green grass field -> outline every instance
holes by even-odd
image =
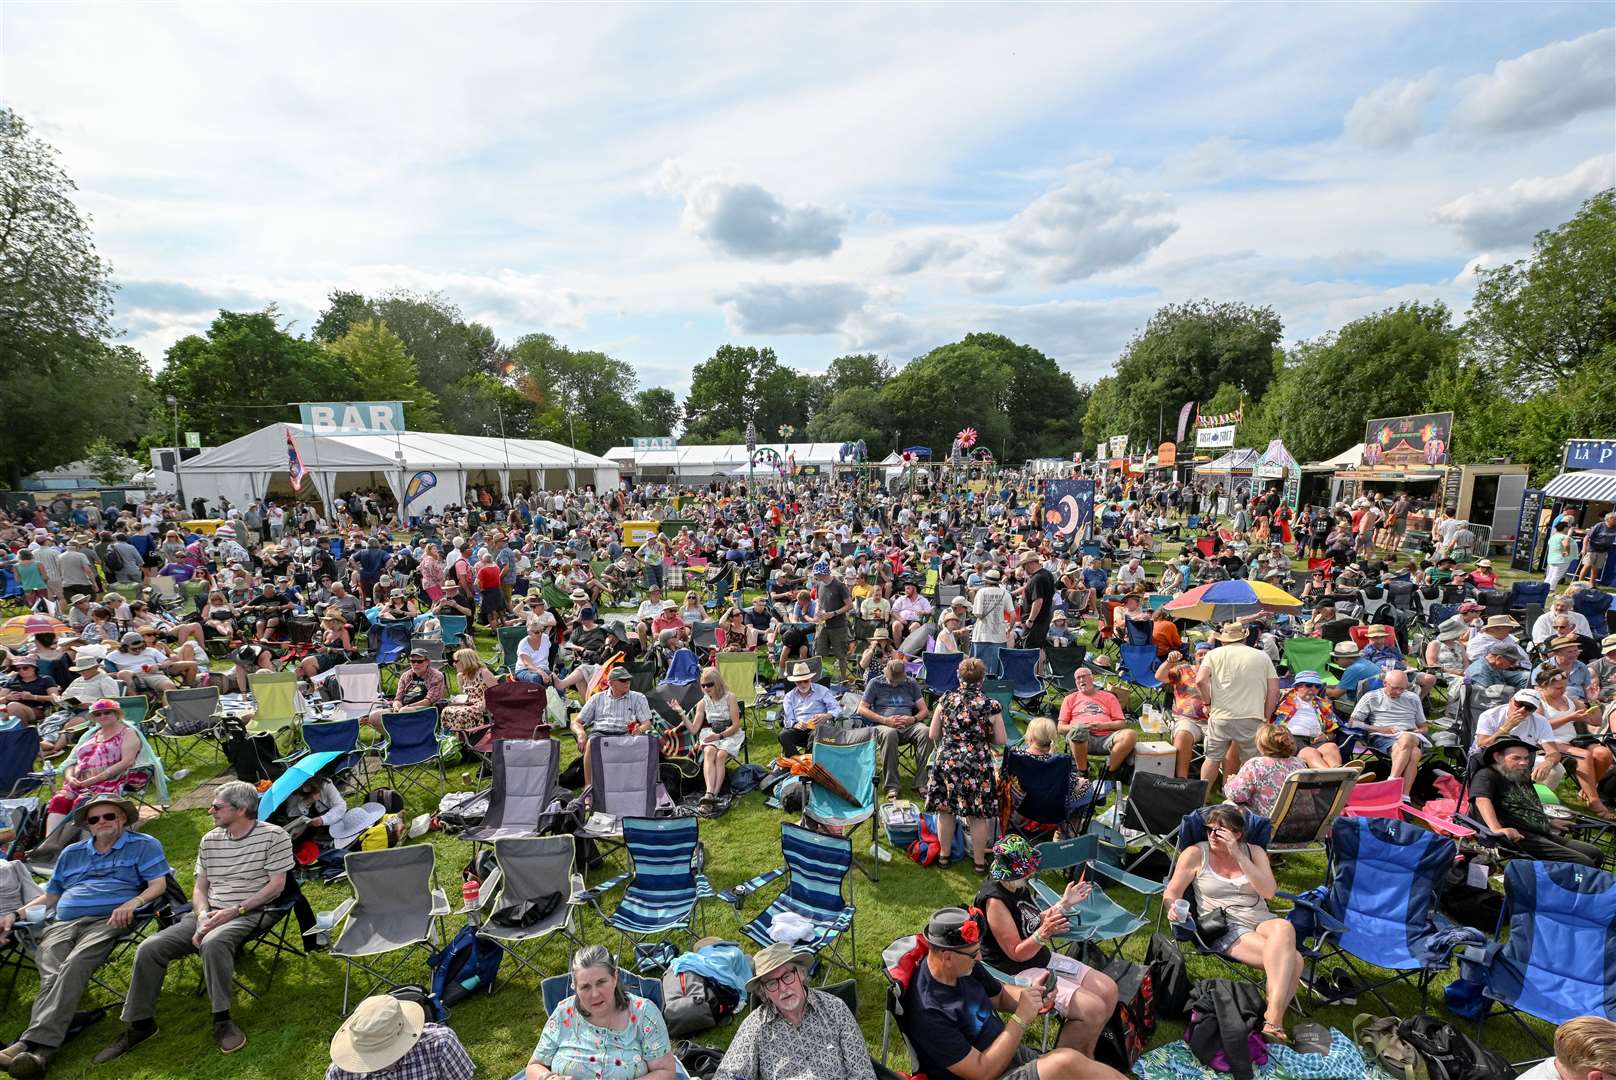
[[[116,1012],[66,1045],[51,1067],[52,1077],[125,1077],[152,1080],[193,1077],[289,1080],[320,1076],[328,1061],[328,1039],[341,1021],[342,967],[334,958],[320,953],[284,959],[269,995],[257,1003],[240,994],[233,1013],[250,1039],[239,1053],[226,1057],[214,1048],[206,999],[197,995],[201,969],[194,958],[173,966],[158,1006],[159,1036],[109,1066],[93,1066],[90,1058],[120,1031]],[[880,950],[897,937],[914,933],[934,908],[971,901],[978,885],[968,861],[943,870],[923,869],[900,854],[882,866],[879,884],[855,873],[859,1018],[874,1053],[879,1053],[885,983],[879,968]],[[495,994],[473,998],[455,1009],[450,1021],[476,1062],[479,1077],[505,1078],[522,1067],[545,1021],[537,978],[507,963]],[[779,864],[779,825],[789,817],[764,806],[761,795],[752,792],[723,818],[700,823],[709,858],[707,873],[718,890]],[[210,825],[201,808],[168,812],[148,824],[147,832],[161,840],[184,885],[190,885],[197,842]],[[437,854],[437,881],[458,905],[459,884],[471,845],[436,832],[415,843],[431,843]],[[0,1034],[10,1040],[25,1026],[36,980],[30,972],[0,991]],[[1323,856],[1299,853],[1277,860],[1281,890],[1298,893],[1322,881]],[[1489,1042],[1517,1062],[1539,1056],[1512,1022],[1496,1018],[1489,1026]],[[1314,1018],[1349,1032],[1356,1013],[1378,1009],[1367,994],[1357,1006],[1321,1007]],[[708,933],[738,936],[730,907],[715,901],[703,908]],[[331,909],[350,894],[345,886],[309,885],[304,888],[316,910]],[[591,910],[579,913],[584,939],[616,947],[619,940]],[[778,753],[778,743],[760,724],[749,755],[754,762],[767,763]],[[220,758],[173,785],[176,801],[225,766]],[[558,937],[541,955],[547,974],[566,970],[566,943]],[[1401,1015],[1412,1015],[1419,1007],[1413,990],[1396,988],[1386,993]],[[470,790],[476,777],[468,765],[449,767],[449,790]],[[1225,970],[1217,960],[1190,958],[1192,977],[1218,976]],[[1149,934],[1142,930],[1126,943],[1124,954],[1142,960]],[[732,1037],[734,1022],[697,1038],[721,1046]],[[261,985],[263,970],[252,960],[241,968],[251,984]],[[425,982],[428,976],[424,961],[407,968],[406,980]],[[1431,994],[1440,1017],[1441,987],[1457,973],[1450,968]],[[92,987],[85,1006],[111,1003],[107,994]],[[1157,1045],[1179,1034],[1174,1025],[1162,1025],[1155,1040]],[[1135,898],[1117,888],[1111,895],[1137,910]],[[908,1068],[899,1042],[890,1063]],[[577,755],[569,739],[563,741],[563,762]],[[494,648],[485,635],[478,642],[485,656]],[[748,918],[761,906],[755,898],[743,910]],[[418,801],[408,807],[410,815],[431,808]],[[462,920],[455,916],[446,922],[451,934]]]

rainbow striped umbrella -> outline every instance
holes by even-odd
[[[71,629],[65,622],[45,614],[35,612],[8,618],[0,627],[0,644],[15,646],[25,643],[30,636],[37,634],[69,634]]]
[[[1302,608],[1302,601],[1275,586],[1259,581],[1234,579],[1214,582],[1192,589],[1167,602],[1162,609],[1177,618],[1219,623],[1263,610],[1275,612],[1292,612]]]

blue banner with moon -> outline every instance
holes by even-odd
[[[1092,479],[1049,480],[1045,493],[1043,511],[1045,532],[1053,541],[1068,543],[1081,542],[1087,539],[1091,531],[1094,511],[1095,483]]]

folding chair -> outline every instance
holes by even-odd
[[[430,774],[423,778],[418,771],[420,766],[431,765],[437,776],[439,789],[446,785],[438,728],[439,710],[430,707],[402,712],[384,712],[381,716],[385,742],[382,754],[382,763],[387,773],[389,785],[402,794],[405,787],[414,787],[421,791],[431,807],[437,804],[437,790],[430,785]]]
[[[440,627],[442,644],[446,650],[456,650],[465,645],[469,628],[469,619],[465,616],[446,614],[436,615]]]
[[[880,859],[880,830],[877,826],[879,792],[875,782],[877,754],[873,728],[862,728],[835,733],[821,732],[812,746],[812,763],[822,768],[855,798],[851,803],[822,785],[805,779],[802,825],[853,841],[860,825],[868,824],[871,835],[871,867],[867,869],[855,860],[854,864],[873,881],[879,881]]]
[[[1319,674],[1326,685],[1336,685],[1338,679],[1328,671],[1333,645],[1325,638],[1291,637],[1284,640],[1283,649],[1284,666],[1291,675],[1304,671],[1313,671]]]
[[[626,991],[650,1001],[660,1009],[665,1005],[660,979],[640,976],[620,968],[618,974],[620,983]],[[569,973],[545,978],[541,984],[541,996],[546,1013],[553,1013],[560,1003],[574,994],[573,976]]]
[[[1101,840],[1112,846],[1126,871],[1164,879],[1177,855],[1179,829],[1185,816],[1205,804],[1210,782],[1196,778],[1178,778],[1136,771],[1127,798],[1121,800],[1118,831],[1100,831]],[[1161,874],[1141,869],[1153,865]]]
[[[1094,810],[1109,795],[1112,785],[1108,780],[1090,785],[1087,794],[1076,804],[1071,799],[1072,772],[1075,766],[1071,754],[1055,753],[1045,756],[1036,756],[1015,747],[1007,747],[1000,768],[1001,789],[1009,788],[1009,802],[1001,804],[1001,829],[1005,832],[1014,832],[1034,842],[1054,837],[1079,835],[1084,831]]]
[[[1534,606],[1541,610],[1547,606],[1550,587],[1548,583],[1543,581],[1517,581],[1511,585],[1505,606],[1511,611],[1522,610]],[[1524,624],[1529,628],[1531,623]]]
[[[708,652],[717,648],[716,632],[719,623],[711,621],[695,621],[690,624],[691,642],[694,649],[703,652]]]
[[[644,735],[598,736],[590,737],[588,749],[593,765],[593,783],[587,792],[588,818],[575,830],[575,835],[602,843],[620,844],[623,840],[622,821],[627,818],[651,818],[656,812],[657,771],[660,756],[656,739]]]
[[[1101,858],[1099,836],[1089,834],[1038,844],[1037,849],[1041,862],[1041,873],[1065,870],[1065,879],[1070,881],[1089,871],[1129,890],[1142,899],[1141,911],[1137,914],[1112,901],[1095,880],[1089,898],[1068,909],[1069,929],[1059,938],[1066,942],[1114,943],[1113,955],[1120,954],[1122,940],[1149,924],[1150,898],[1160,896],[1166,886],[1161,882],[1149,881],[1111,866]],[[1040,904],[1047,907],[1061,904],[1061,894],[1034,876],[1031,887]]]
[[[922,654],[925,688],[934,695],[956,690],[959,686],[958,669],[965,656],[961,653],[946,653],[926,652]]]
[[[526,629],[521,626],[502,626],[496,629],[496,637],[498,652],[489,662],[491,667],[500,672],[514,672],[518,661],[517,652],[519,644],[526,635]]]
[[[420,651],[425,653],[428,659],[433,665],[441,668],[444,664],[446,659],[446,645],[441,636],[433,637],[412,637],[410,644],[411,651]]]
[[[1553,1045],[1522,1018],[1523,1014],[1556,1025],[1583,1014],[1616,1019],[1616,959],[1609,946],[1616,929],[1616,876],[1577,863],[1514,860],[1504,868],[1504,904],[1497,941],[1477,950],[1466,949],[1460,963],[1463,970],[1479,963],[1484,1005],[1477,1019],[1477,1039],[1482,1041],[1487,1016],[1497,1006],[1548,1053]]]
[[[1357,781],[1350,790],[1347,803],[1341,812],[1347,817],[1402,819],[1404,804],[1404,783],[1399,777],[1381,781]]]
[[[330,947],[330,954],[344,961],[343,1015],[347,1014],[353,968],[358,967],[379,986],[395,982],[394,976],[409,958],[408,953],[418,948],[429,954],[442,940],[440,920],[451,912],[446,894],[435,886],[435,850],[429,844],[349,853],[343,858],[346,875],[354,895],[336,908],[334,924],[340,927]],[[407,954],[395,958],[388,969],[379,969],[380,958],[398,953]]]
[[[558,791],[559,749],[555,741],[547,738],[535,740],[504,739],[495,741],[492,748],[492,781],[489,789],[481,794],[487,798],[487,810],[479,826],[460,832],[460,838],[476,844],[510,838],[535,837],[547,831],[555,816],[548,811]]]
[[[853,973],[856,942],[850,871],[853,861],[852,843],[848,838],[830,836],[784,822],[781,827],[782,865],[718,894],[718,898],[731,905],[740,931],[763,948],[774,942],[769,930],[775,918],[784,912],[806,919],[813,927],[811,935],[794,943],[794,949],[819,957],[823,952],[827,961]],[[753,919],[741,925],[740,909],[746,898],[785,875],[786,887]],[[837,947],[845,933],[845,951]]]
[[[339,696],[335,703],[335,712],[349,719],[361,719],[369,715],[382,700],[380,688],[380,669],[375,663],[345,663],[332,668],[329,678],[334,679]]]
[[[1019,700],[1030,701],[1041,698],[1044,693],[1043,684],[1037,679],[1036,670],[1039,654],[1037,649],[1006,649],[1000,651],[1002,678],[1010,684],[1013,696]]]
[[[518,739],[527,740],[548,738],[553,730],[547,712],[550,688],[530,683],[509,680],[500,682],[484,691],[484,705],[490,719],[489,725],[478,732],[471,749],[486,762],[490,761],[494,744],[504,739]]]
[[[496,867],[482,888],[490,898],[479,906],[484,916],[477,930],[478,936],[498,943],[514,963],[543,977],[536,955],[539,944],[556,932],[577,944],[576,905],[585,890],[582,876],[574,871],[575,844],[571,836],[502,836],[492,840]],[[498,913],[529,904],[548,906],[549,897],[560,897],[552,911],[526,927],[499,922]]]
[[[759,684],[758,679],[758,650],[740,652],[721,652],[716,654],[715,665],[726,687],[735,695],[742,712],[742,721],[749,741],[752,735],[753,721],[759,712],[758,705]]]
[[[246,726],[250,734],[271,734],[278,739],[281,732],[296,727],[299,720],[297,700],[297,677],[295,672],[269,672],[259,671],[249,675],[249,686],[255,702],[254,715]]]
[[[165,692],[164,707],[153,721],[145,726],[161,751],[167,751],[166,762],[170,767],[178,767],[209,741],[217,738],[217,715],[221,692],[217,686],[198,688],[176,688]]]
[[[695,655],[690,649],[677,649],[671,657],[668,670],[662,678],[663,683],[684,686],[696,683],[699,679],[700,667]]]
[[[389,693],[396,689],[411,646],[414,623],[413,619],[401,620],[382,620],[374,624],[377,632],[377,642],[374,660],[381,674],[381,689]]]
[[[1019,720],[1013,708],[1016,700],[1011,685],[1007,680],[988,678],[983,681],[983,693],[988,699],[999,704],[1004,720],[1008,746],[1019,746],[1023,740],[1023,731]]]
[[[578,903],[588,903],[601,914],[606,924],[619,932],[626,946],[649,936],[665,936],[676,930],[690,936],[693,921],[700,923],[699,902],[715,895],[705,875],[698,870],[699,819],[694,817],[658,819],[646,817],[624,818],[621,829],[631,869],[579,894]],[[608,916],[601,907],[601,898],[622,885],[624,894],[616,907]]]
[[[1123,680],[1146,697],[1165,704],[1165,686],[1155,676],[1155,670],[1158,665],[1157,653],[1154,645],[1125,644],[1120,646],[1120,663]]]
[[[361,727],[359,719],[339,719],[329,721],[304,723],[300,730],[305,750],[286,760],[295,760],[305,753],[335,752],[341,755],[331,766],[332,775],[339,786],[353,779],[353,775],[362,767],[364,754],[359,747]]]
[[[1046,685],[1059,690],[1063,695],[1074,692],[1075,688],[1073,677],[1076,670],[1084,666],[1087,654],[1086,645],[1056,646],[1045,646],[1044,653],[1049,672],[1045,680]]]
[[[1398,820],[1343,816],[1331,828],[1325,883],[1303,896],[1344,929],[1320,939],[1318,923],[1311,913],[1298,908],[1290,913],[1302,955],[1314,965],[1335,955],[1356,975],[1363,975],[1353,959],[1393,972],[1390,977],[1362,983],[1388,1013],[1396,1011],[1379,991],[1392,983],[1412,980],[1424,1012],[1431,980],[1449,967],[1456,942],[1443,932],[1450,926],[1437,910],[1437,895],[1458,852],[1454,841]]]
[[[238,957],[244,960],[268,951],[267,970],[262,988],[256,990],[245,981],[241,962],[237,964],[232,980],[233,984],[256,1001],[270,991],[282,957],[287,954],[306,955],[301,931],[296,918],[297,907],[307,903],[295,878],[289,873],[282,894],[264,907],[263,911],[270,917],[238,949]],[[198,995],[205,989],[205,973],[198,985]]]
[[[1335,819],[1344,812],[1358,776],[1357,769],[1341,768],[1337,769],[1302,769],[1289,774],[1282,785],[1269,815],[1272,835],[1267,847],[1271,854],[1317,849],[1322,851]]]
[[[151,702],[145,695],[140,694],[125,696],[121,696],[116,699],[119,704],[125,720],[139,730],[144,732],[148,730],[148,720]]]
[[[16,799],[43,786],[46,780],[44,773],[33,772],[33,765],[39,757],[41,743],[37,728],[25,725],[20,725],[14,728],[0,730],[0,799]]]

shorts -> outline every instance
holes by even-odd
[[[1029,649],[1047,647],[1049,643],[1048,634],[1050,625],[1046,624],[1034,625],[1028,628],[1021,647]]]
[[[1192,734],[1194,743],[1198,745],[1204,740],[1205,732],[1202,723],[1185,716],[1175,715],[1172,735],[1176,737],[1181,732],[1188,732]]]
[[[1064,1018],[1070,1016],[1072,998],[1082,987],[1091,968],[1086,965],[1080,965],[1082,969],[1074,973],[1057,972],[1054,996],[1054,1012]],[[1023,970],[1015,976],[1018,980],[1029,981],[1034,985],[1040,985],[1046,977],[1047,969],[1040,967]]]
[[[1591,571],[1596,578],[1601,574],[1605,566],[1610,552],[1609,549],[1601,550],[1589,548],[1585,550],[1582,555],[1581,569]]]
[[[1028,1045],[1021,1045],[1016,1050],[1009,1069],[1001,1075],[1000,1080],[1039,1080],[1038,1065],[1039,1053]]]
[[[65,585],[62,590],[64,599],[71,600],[77,596],[82,595],[86,595],[93,596],[94,592],[93,588],[89,585],[83,584],[74,584],[72,585]]]
[[[814,655],[832,659],[846,657],[851,644],[851,635],[845,624],[841,626],[820,625],[815,635],[814,646]]]
[[[1213,761],[1221,761],[1231,743],[1239,746],[1241,761],[1260,756],[1255,741],[1255,736],[1263,721],[1258,718],[1232,718],[1219,720],[1209,720],[1205,729],[1204,752],[1207,759]]]

